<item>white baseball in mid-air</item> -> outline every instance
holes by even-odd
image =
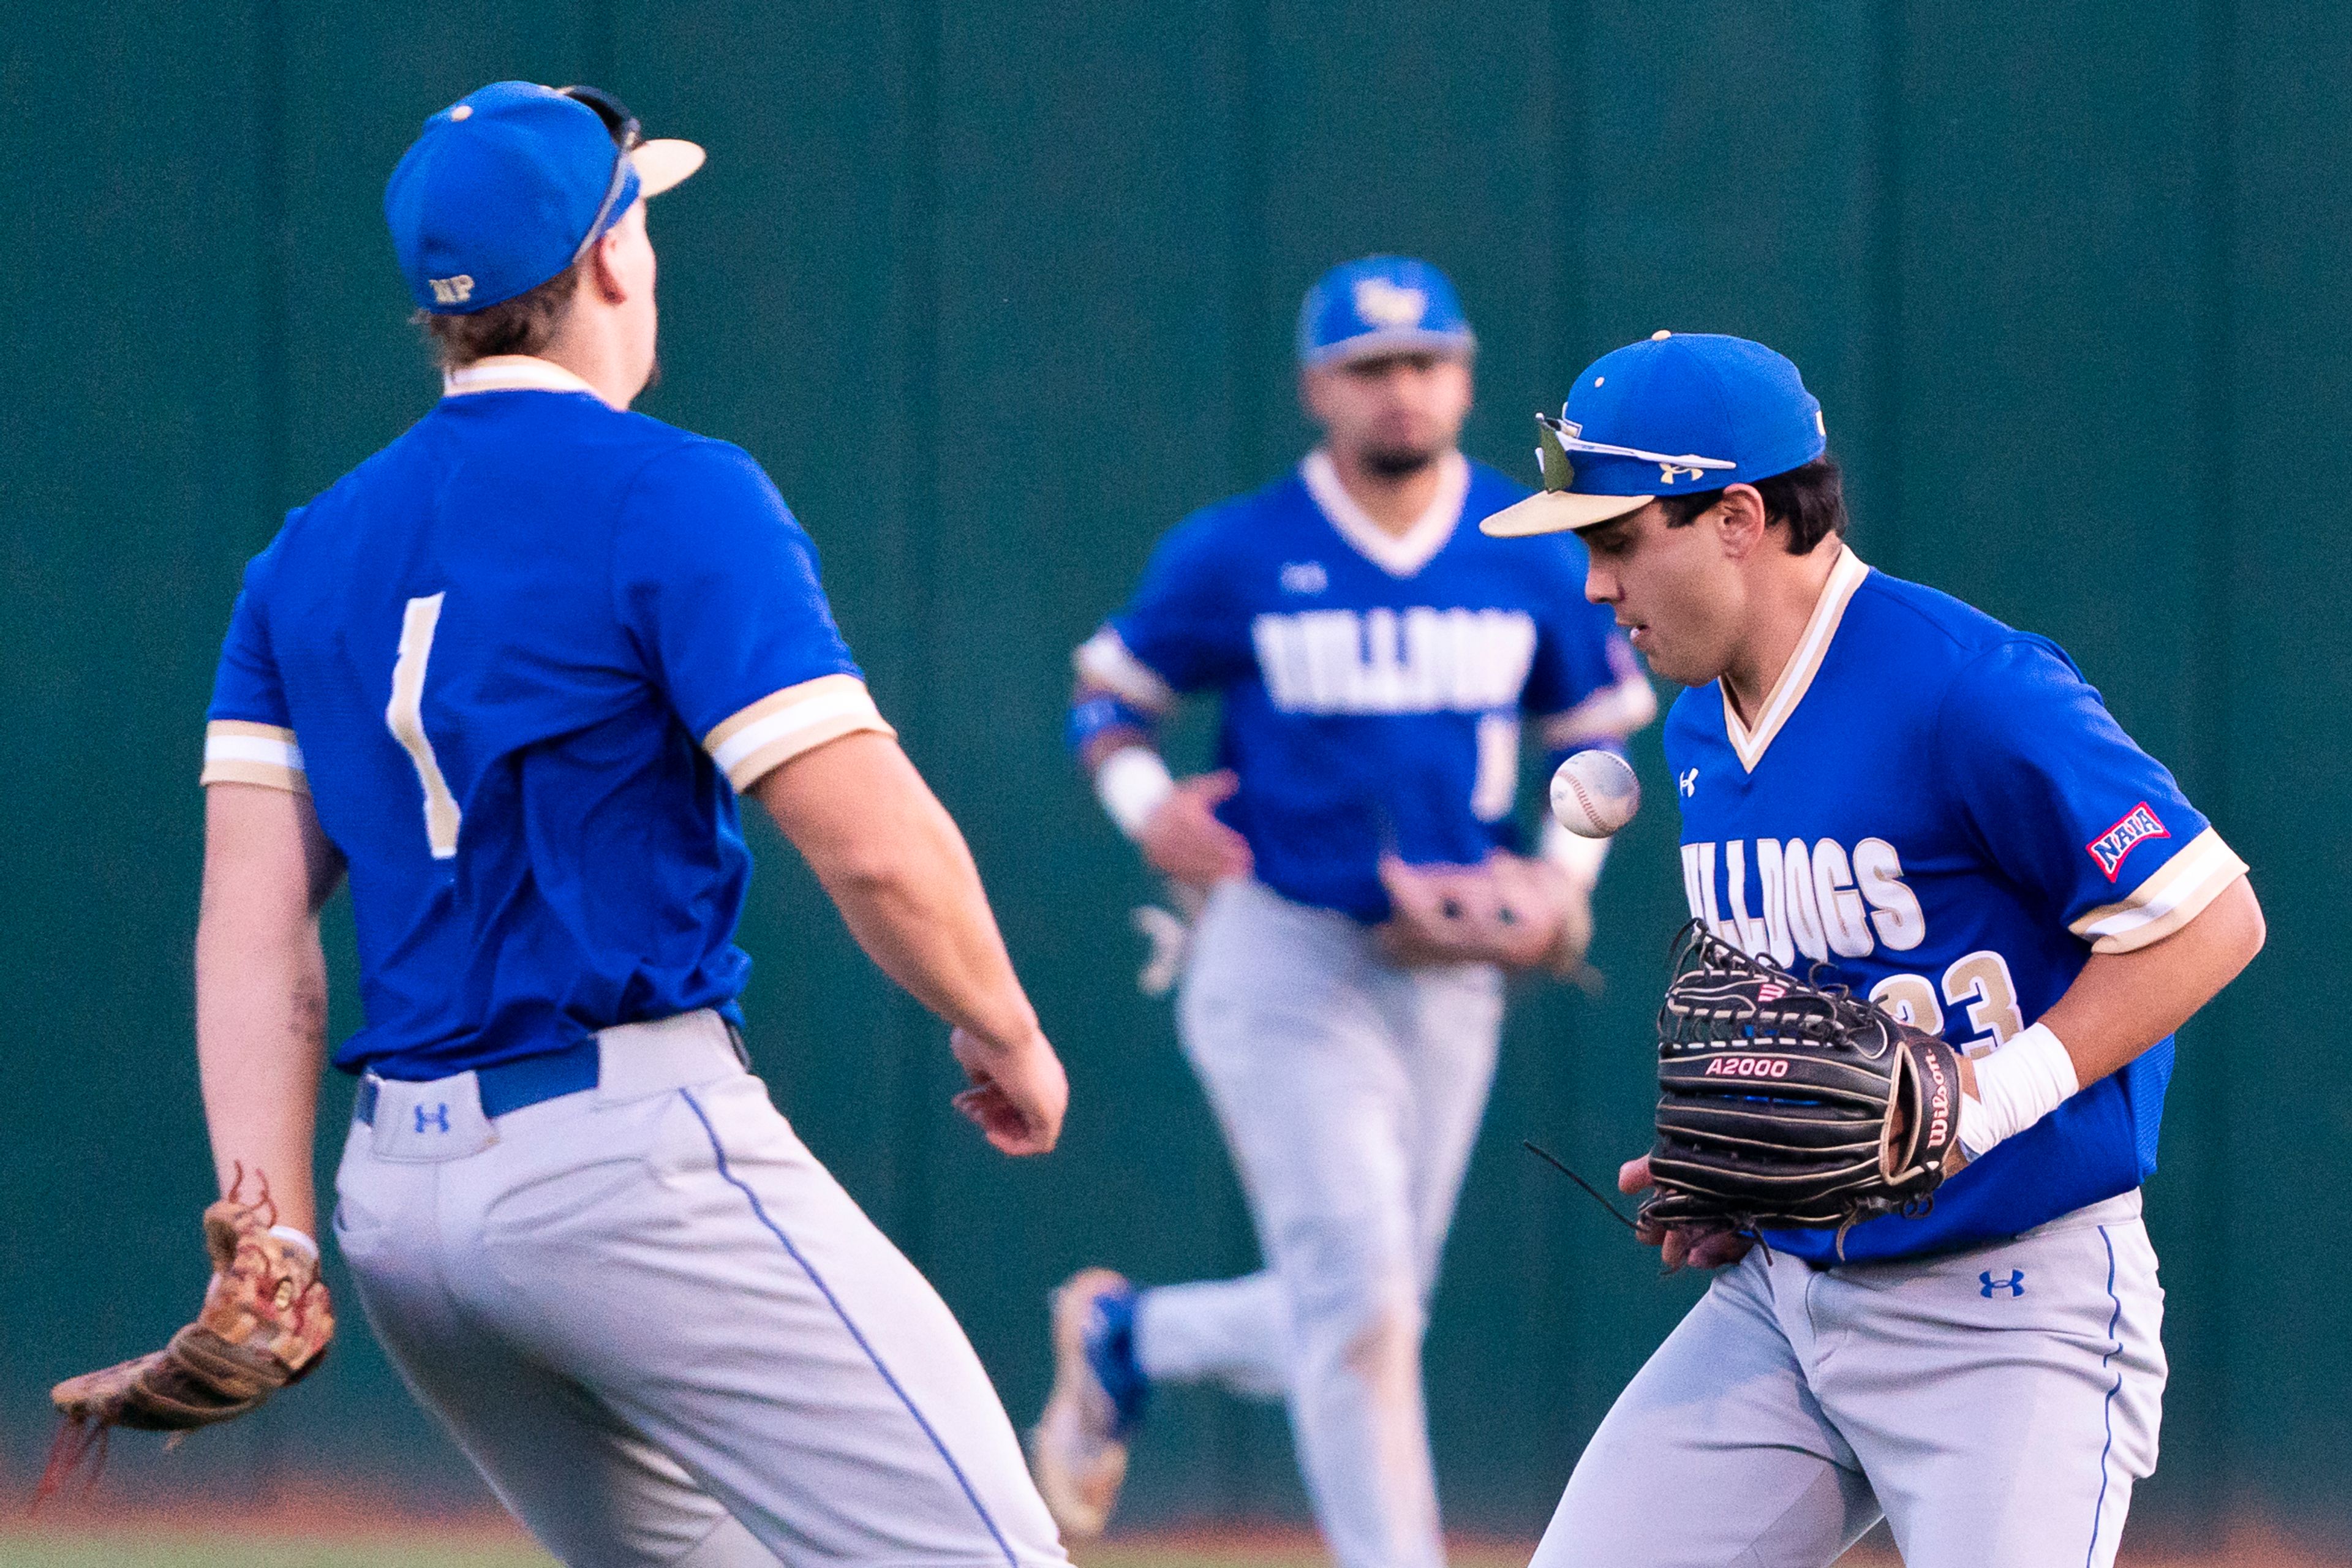
[[[1552,777],[1549,793],[1553,817],[1568,831],[1587,838],[1606,838],[1620,830],[1633,817],[1640,805],[1641,790],[1630,763],[1613,752],[1596,749],[1573,752],[1563,761]]]

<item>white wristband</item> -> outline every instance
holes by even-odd
[[[2077,1072],[2063,1043],[2046,1026],[2036,1023],[1973,1064],[1975,1094],[1962,1096],[1958,1140],[1970,1160],[1979,1159],[2000,1142],[2033,1125],[2080,1089]]]
[[[1110,818],[1130,840],[1138,836],[1146,821],[1174,791],[1173,778],[1162,757],[1151,748],[1139,744],[1120,748],[1098,766],[1094,776],[1097,795]]]
[[[268,1234],[304,1255],[310,1262],[316,1264],[320,1258],[320,1248],[312,1237],[296,1227],[283,1225],[270,1226]]]

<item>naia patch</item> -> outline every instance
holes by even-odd
[[[2121,865],[2133,848],[2145,840],[2169,837],[2170,834],[2144,800],[2104,834],[2087,845],[2086,849],[2111,884],[2117,880]]]

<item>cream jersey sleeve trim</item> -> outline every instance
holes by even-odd
[[[199,783],[205,786],[222,783],[252,784],[299,794],[310,793],[302,754],[292,729],[241,721],[212,721],[207,724],[204,764]]]
[[[1166,713],[1175,706],[1179,696],[1162,677],[1139,658],[1129,649],[1116,630],[1107,625],[1073,652],[1074,669],[1081,681],[1106,689],[1153,716]]]
[[[2093,909],[2070,924],[2069,929],[2098,952],[2128,952],[2152,944],[2189,923],[2249,868],[2211,827],[2206,828],[2122,900]]]
[[[881,717],[865,684],[853,675],[826,675],[781,689],[747,706],[715,727],[704,740],[705,747],[739,793],[744,792],[782,763],[845,734],[866,730],[895,738],[897,731]]]

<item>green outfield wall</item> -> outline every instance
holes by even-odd
[[[1287,351],[1297,294],[1326,264],[1376,248],[1421,252],[1454,273],[1483,339],[1473,451],[1525,473],[1529,419],[1589,357],[1662,327],[1759,336],[1802,365],[1849,471],[1862,555],[2059,639],[2252,864],[2272,922],[2269,951],[2184,1037],[2149,1221],[2164,1259],[2172,1385],[2143,1521],[2194,1533],[2245,1510],[2339,1534],[2351,1516],[2352,1259],[2335,1194],[2352,1186],[2338,898],[2352,863],[2352,9],[2305,0],[1475,4],[876,0],[861,5],[416,0],[398,6],[66,0],[15,6],[0,36],[14,215],[0,251],[0,980],[12,1006],[0,1052],[0,1470],[26,1479],[46,1439],[48,1382],[161,1340],[201,1287],[195,1214],[209,1192],[189,1034],[202,710],[239,569],[282,514],[404,428],[436,395],[381,222],[383,179],[424,116],[488,79],[592,79],[712,153],[707,172],[657,205],[666,377],[644,407],[751,450],[820,543],[829,588],[884,710],[966,829],[1075,1089],[1063,1151],[1013,1166],[952,1117],[942,1033],[869,968],[772,832],[746,924],[753,1052],[806,1140],[941,1286],[1024,1423],[1045,1391],[1045,1292],[1084,1261],[1162,1280],[1253,1266],[1246,1217],[1163,1004],[1138,995],[1127,913],[1151,888],[1063,755],[1068,653],[1130,584],[1154,536],[1195,505],[1273,475],[1303,449]],[[1535,1531],[1612,1396],[1696,1294],[1516,1145],[1531,1135],[1597,1172],[1645,1140],[1649,1016],[1682,894],[1655,729],[1634,746],[1654,805],[1622,838],[1600,897],[1605,998],[1536,987],[1522,996],[1433,1313],[1430,1401],[1450,1519],[1481,1531]],[[412,1405],[344,1295],[350,1328],[320,1377],[258,1416],[163,1457],[122,1442],[111,1487],[283,1493],[316,1472],[425,1501],[478,1496],[460,1460]],[[1304,1516],[1279,1414],[1181,1392],[1163,1399],[1138,1454],[1128,1517],[1140,1522]],[[338,1037],[356,1026],[347,910],[331,916]],[[329,1084],[321,1147],[339,1139],[351,1086]]]

